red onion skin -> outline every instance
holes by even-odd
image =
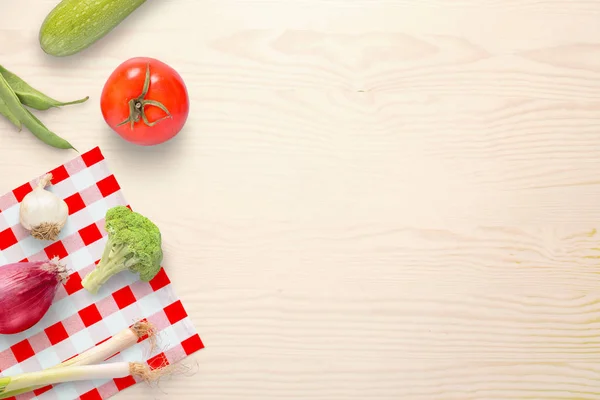
[[[10,335],[22,332],[32,327],[42,319],[52,304],[58,285],[63,279],[66,273],[63,267],[55,261],[45,261],[43,262],[24,262],[11,264],[0,267],[0,334]]]

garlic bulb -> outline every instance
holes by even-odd
[[[65,201],[45,189],[52,179],[52,174],[47,174],[41,179],[36,188],[24,197],[20,205],[20,222],[23,227],[29,231],[34,238],[41,240],[48,240],[52,241],[56,240],[68,217],[68,207]]]

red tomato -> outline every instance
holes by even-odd
[[[117,67],[109,77],[103,89],[101,97],[101,110],[106,123],[123,138],[129,142],[144,146],[150,146],[166,142],[179,133],[185,124],[189,113],[189,99],[186,87],[180,75],[172,68],[166,64],[156,59],[144,57],[138,57],[127,60]],[[145,83],[149,76],[147,92],[144,93]]]

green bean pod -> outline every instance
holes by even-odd
[[[5,78],[0,73],[0,97],[4,102],[10,112],[40,140],[53,147],[61,149],[74,149],[74,147],[67,141],[51,131],[28,110],[24,108],[16,94],[11,88]]]
[[[34,88],[18,76],[0,65],[0,72],[19,99],[21,103],[29,107],[39,110],[47,110],[54,107],[58,107],[82,103],[90,99],[88,97],[68,102],[62,102],[52,98]]]
[[[19,129],[19,132],[22,128],[22,125],[18,118],[10,111],[4,101],[0,98],[0,115],[2,115],[6,118]]]

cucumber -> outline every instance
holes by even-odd
[[[111,31],[147,0],[62,0],[48,15],[40,28],[39,39],[41,47],[45,53],[58,57],[71,56],[89,47]]]

